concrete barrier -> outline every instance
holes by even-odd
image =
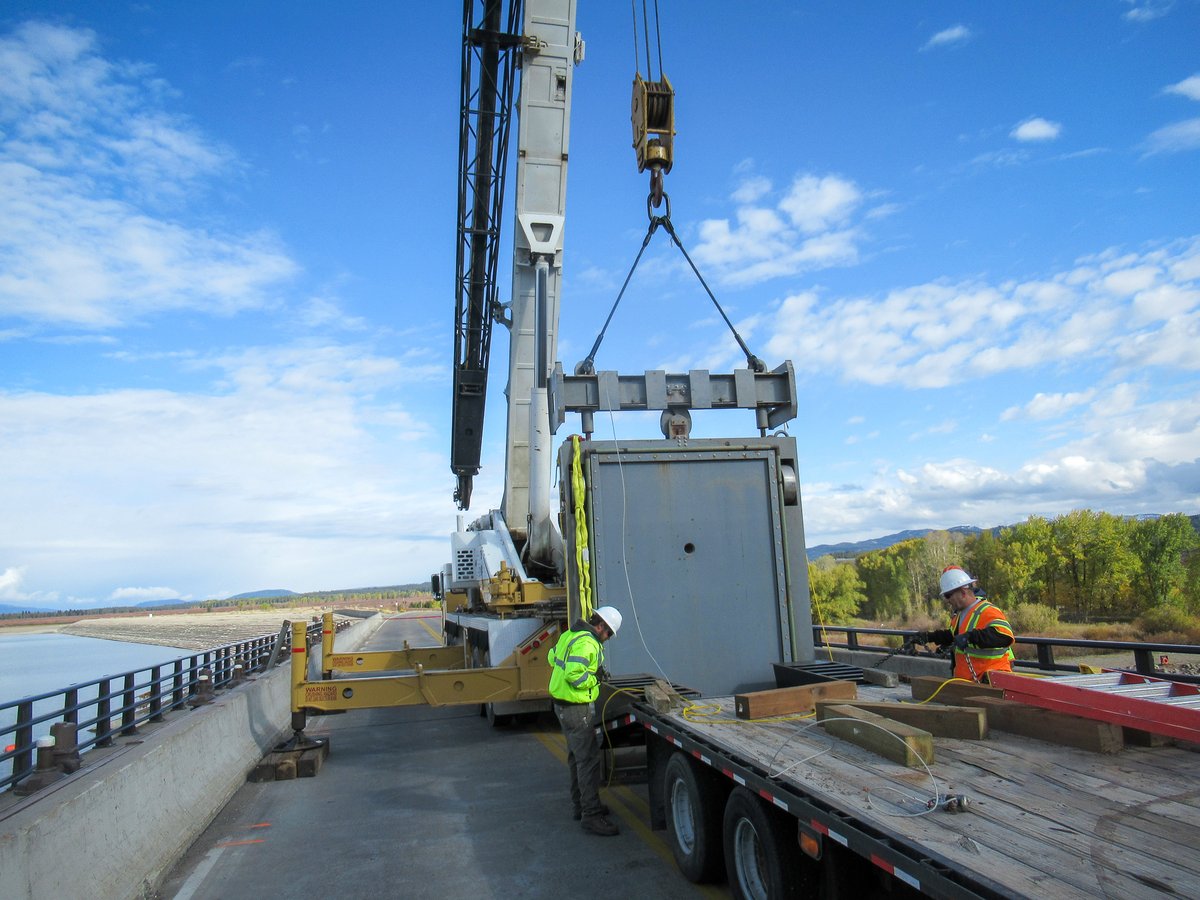
[[[286,664],[217,696],[212,703],[187,713],[173,713],[168,722],[143,736],[118,741],[119,746],[94,763],[84,756],[85,768],[16,806],[0,822],[0,896],[6,900],[40,900],[44,898],[86,896],[95,900],[125,900],[154,897],[157,884],[241,786],[250,770],[290,727],[290,666]],[[384,621],[378,614],[337,635],[334,646],[341,653],[359,649]]]

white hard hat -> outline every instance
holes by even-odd
[[[622,615],[616,608],[609,606],[605,606],[596,609],[595,614],[599,616],[608,627],[611,632],[615,635],[621,626],[622,620]]]
[[[975,584],[977,580],[973,578],[959,566],[948,566],[941,574],[939,585],[939,591],[943,597],[965,586]]]

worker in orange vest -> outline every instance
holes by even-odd
[[[992,671],[1011,671],[1013,655],[1011,648],[1015,641],[1013,630],[1002,611],[987,600],[975,595],[976,580],[960,567],[952,565],[943,570],[939,583],[940,593],[950,607],[953,617],[951,628],[914,633],[914,640],[920,643],[934,642],[940,647],[953,646],[953,673],[956,678],[986,683]]]

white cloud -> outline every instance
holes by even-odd
[[[935,33],[920,49],[923,52],[934,48],[958,44],[968,41],[973,35],[972,31],[961,23]]]
[[[854,264],[858,258],[858,246],[865,234],[851,222],[860,214],[864,196],[862,189],[854,182],[835,175],[820,176],[804,174],[797,176],[773,208],[757,204],[769,194],[769,182],[753,181],[753,187],[734,195],[746,200],[734,213],[734,219],[711,219],[701,222],[699,229],[700,242],[693,255],[704,266],[716,270],[718,279],[725,284],[746,285],[801,272]]]
[[[1174,0],[1125,0],[1132,7],[1122,16],[1127,20],[1140,23],[1153,21],[1166,15],[1171,11],[1174,5]]]
[[[764,176],[753,176],[745,179],[736,187],[730,198],[739,204],[751,204],[758,201],[772,190],[772,182]]]
[[[1002,414],[1001,420],[1008,421],[1025,417],[1036,420],[1058,418],[1075,408],[1090,401],[1095,394],[1094,389],[1077,392],[1048,394],[1039,392],[1023,407],[1011,407]]]
[[[1076,266],[1043,279],[990,284],[983,282],[935,282],[892,290],[882,297],[824,298],[813,290],[785,297],[766,329],[772,336],[764,349],[769,357],[794,359],[799,372],[835,374],[848,381],[877,385],[935,388],[1011,371],[1033,370],[1051,360],[1118,360],[1122,366],[1162,366],[1189,372],[1200,368],[1200,287],[1197,283],[1200,238],[1191,238],[1137,254],[1105,253],[1079,260]]]
[[[862,202],[862,192],[854,182],[835,176],[818,177],[811,175],[802,175],[794,180],[787,194],[779,203],[779,208],[788,216],[792,223],[808,234],[820,232],[844,223]]]
[[[1162,153],[1172,153],[1200,149],[1200,118],[1193,118],[1162,127],[1151,133],[1145,141],[1145,155],[1152,155]]]
[[[19,589],[24,577],[24,568],[9,566],[0,575],[0,597],[7,600],[26,599]]]
[[[1012,129],[1010,136],[1019,141],[1025,142],[1054,140],[1061,134],[1062,124],[1039,117],[1032,117],[1021,122]]]
[[[180,200],[193,201],[213,179],[236,173],[238,166],[230,150],[204,137],[191,123],[163,109],[170,92],[147,68],[102,59],[90,32],[43,24],[27,24],[0,40],[0,222],[0,314],[39,323],[54,322],[102,330],[166,310],[187,309],[222,315],[273,302],[276,290],[300,269],[270,232],[236,233],[187,223]]]
[[[279,586],[302,590],[415,580],[436,568],[453,521],[449,499],[452,481],[438,435],[441,423],[428,423],[409,410],[412,392],[431,382],[444,391],[445,366],[428,362],[424,350],[390,356],[347,344],[249,348],[221,356],[183,359],[195,383],[208,374],[212,382],[189,392],[122,389],[77,395],[0,391],[0,508],[22,511],[0,520],[0,541],[12,564],[70,594],[104,584],[103,597],[137,580],[149,585],[187,584],[191,594],[207,598],[232,585],[236,591]],[[69,571],[60,566],[65,554],[73,561]]]
[[[1167,93],[1171,93],[1180,95],[1193,100],[1200,100],[1200,74],[1195,74],[1163,89]]]

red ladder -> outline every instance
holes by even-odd
[[[1110,671],[1099,674],[1044,678],[1034,678],[1007,672],[990,672],[991,684],[1003,689],[1006,699],[1193,742],[1200,743],[1200,687],[1126,672]]]

